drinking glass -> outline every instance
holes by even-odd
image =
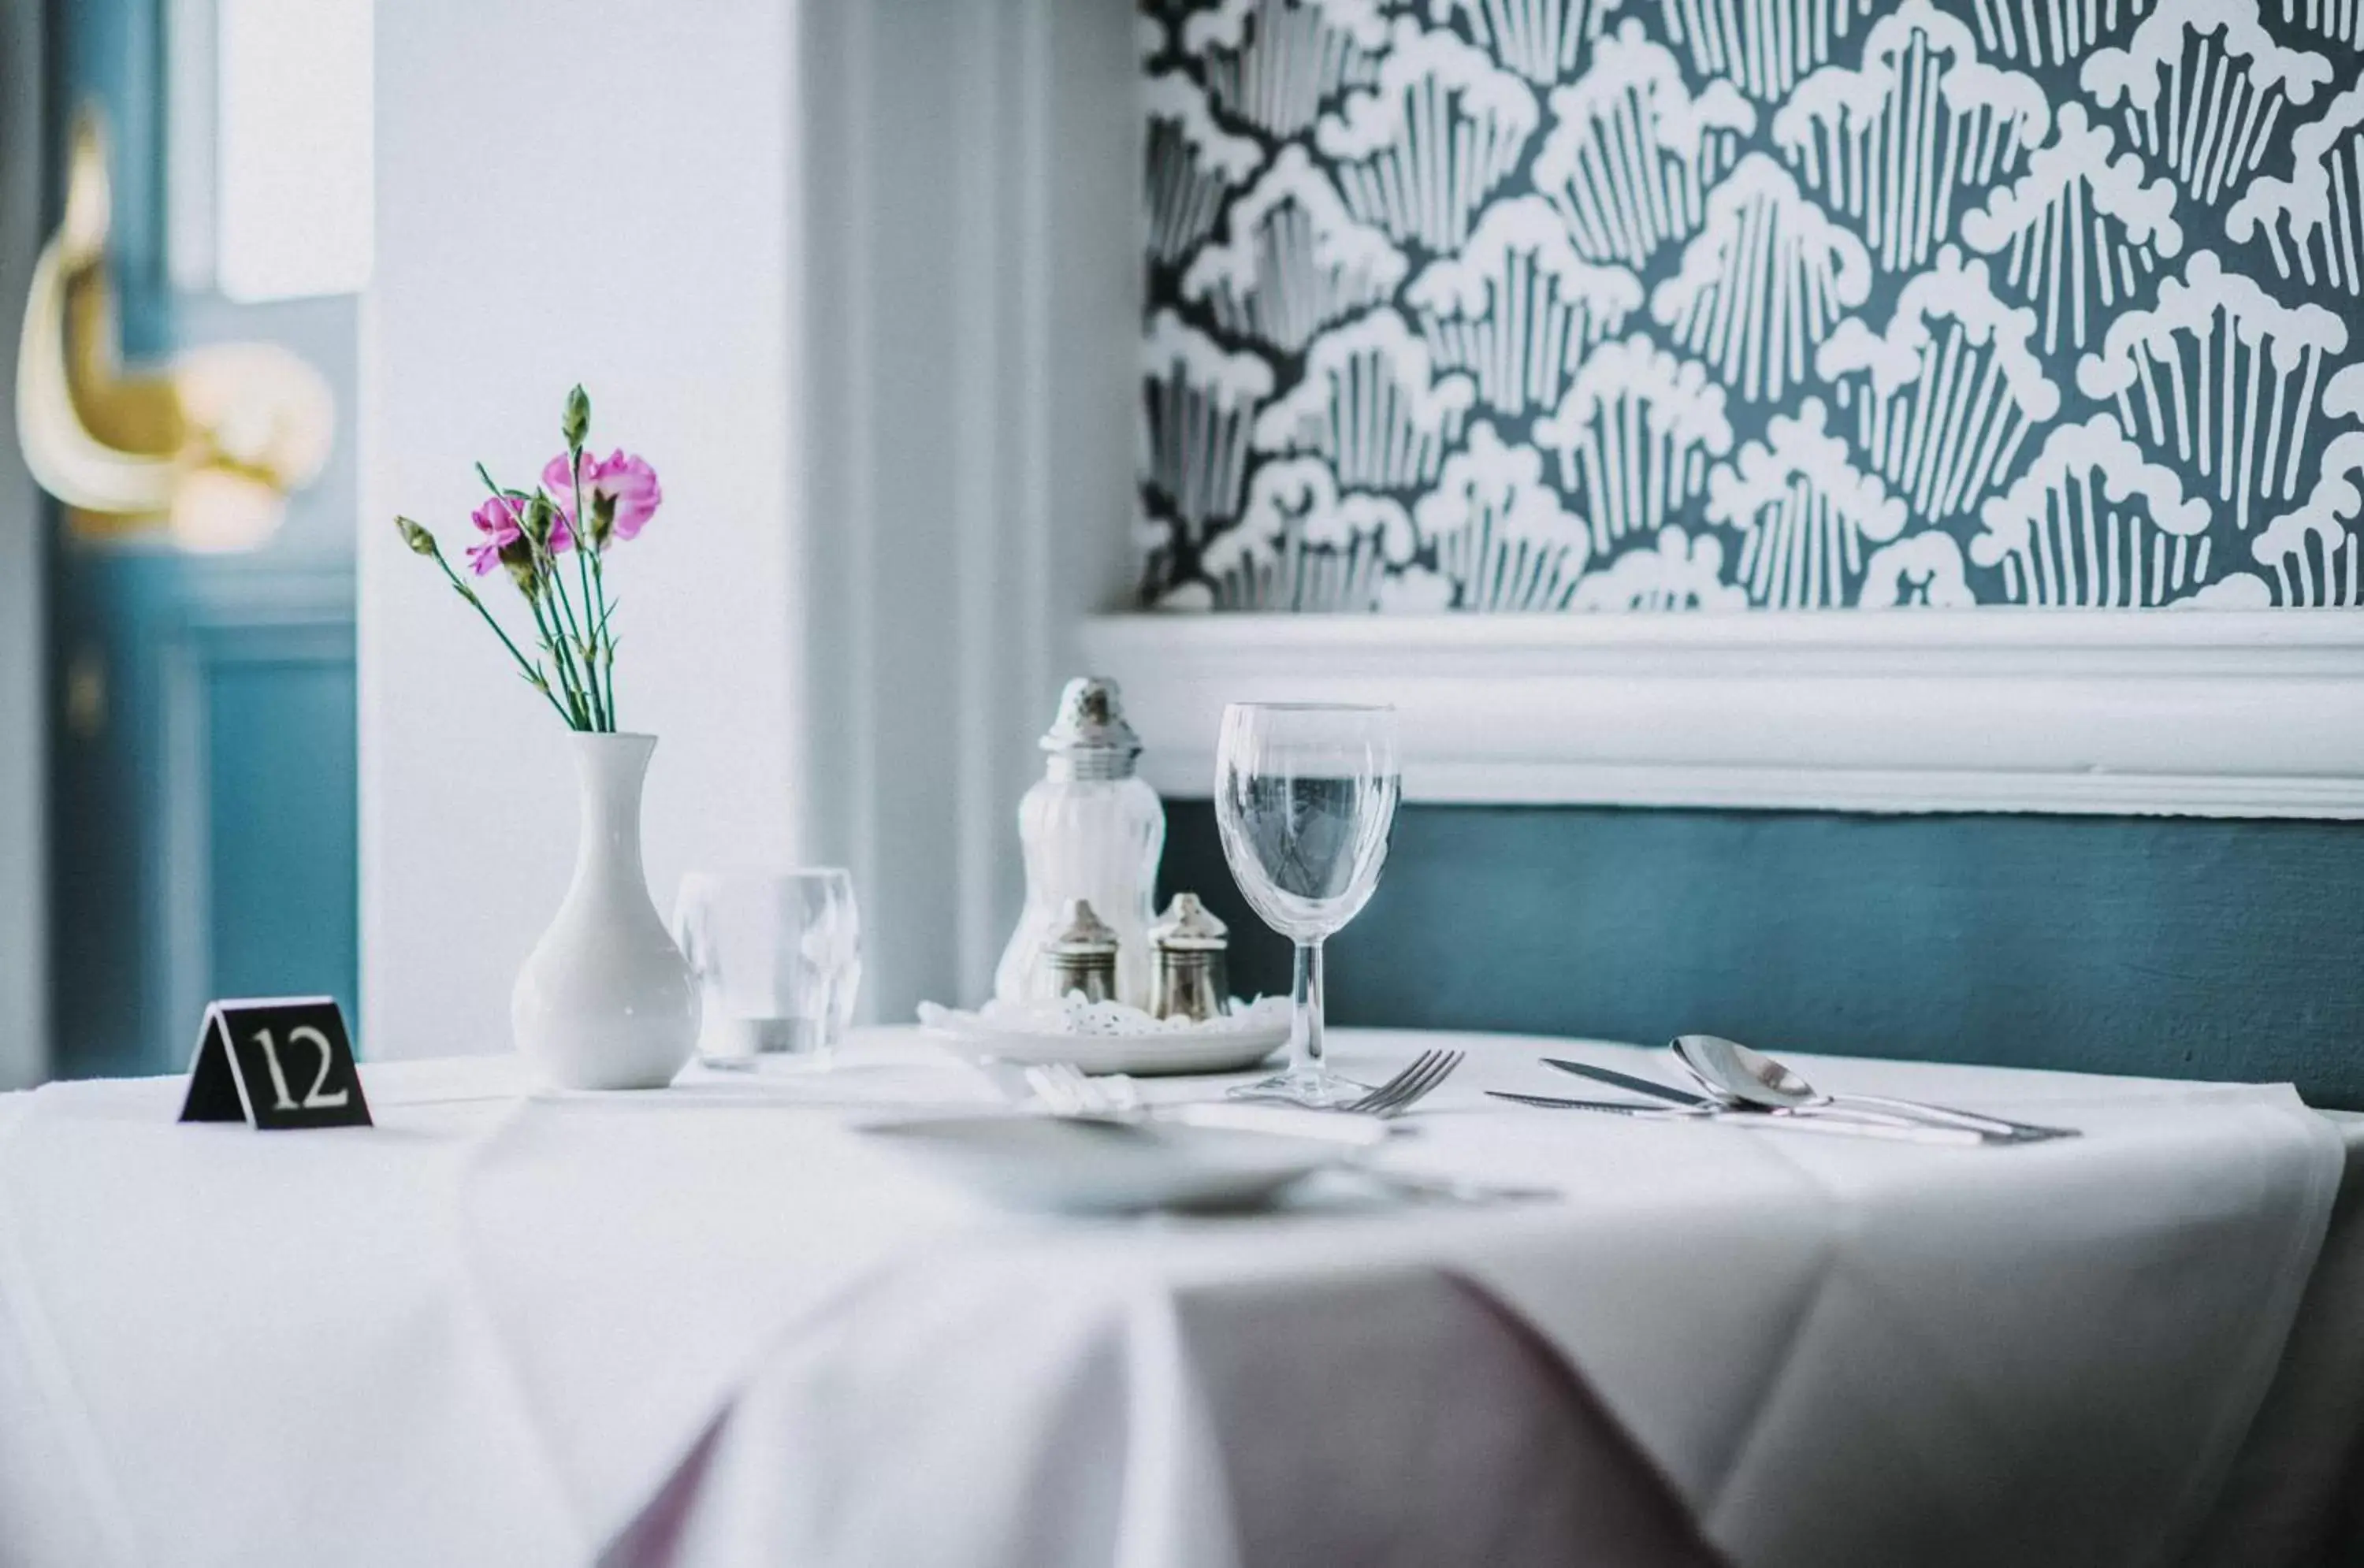
[[[851,876],[844,869],[827,868],[777,873],[689,873],[681,884],[674,918],[674,936],[697,978],[704,1002],[697,1053],[708,1066],[750,1069],[773,1062],[826,1068],[850,1025],[861,973],[859,919]]]
[[[1225,710],[1218,747],[1215,792],[1218,824],[1227,862],[1244,896],[1262,920],[1295,942],[1289,1062],[1282,1074],[1232,1092],[1243,1097],[1277,1098],[1310,1107],[1333,1107],[1355,1099],[1366,1087],[1335,1074],[1326,1063],[1323,1038],[1322,942],[1361,911],[1377,884],[1400,788],[1396,759],[1396,716],[1393,707],[1303,704],[1232,704]]]

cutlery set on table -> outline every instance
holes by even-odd
[[[1236,1004],[1222,994],[1220,923],[1189,900],[1154,929],[1149,898],[1163,817],[1132,769],[1140,743],[1123,721],[1111,682],[1071,682],[1044,747],[1053,757],[1036,809],[1020,811],[1028,844],[1029,906],[990,1005],[976,1013],[923,1006],[922,1025],[988,1071],[1010,1104],[999,1113],[872,1127],[944,1173],[1010,1202],[1081,1211],[1257,1204],[1313,1172],[1346,1166],[1381,1185],[1478,1199],[1556,1195],[1395,1175],[1363,1161],[1388,1139],[1391,1122],[1423,1103],[1465,1063],[1461,1051],[1430,1050],[1375,1087],[1336,1073],[1324,1046],[1321,944],[1362,909],[1379,880],[1399,790],[1393,709],[1314,704],[1232,704],[1218,735],[1214,810],[1228,867],[1250,906],[1297,949],[1282,1071],[1210,1099],[1141,1095],[1125,1073],[1189,1073],[1253,1066],[1284,1039],[1277,999]],[[1948,1145],[2021,1144],[2072,1135],[2068,1130],[1910,1102],[1822,1093],[1785,1064],[1716,1036],[1684,1035],[1671,1048],[1686,1085],[1549,1056],[1548,1067],[1623,1093],[1617,1100],[1486,1089],[1493,1099],[1538,1109]],[[1121,886],[1086,886],[1081,869],[1121,864],[1134,875]],[[1099,906],[1121,912],[1121,932],[1094,914]]]
[[[1323,1107],[1237,1097],[1144,1100],[1136,1083],[1122,1075],[1090,1076],[1071,1062],[987,1065],[1012,1103],[998,1114],[905,1120],[872,1128],[951,1178],[1020,1207],[1098,1212],[1254,1207],[1317,1172],[1343,1169],[1398,1196],[1473,1203],[1558,1196],[1556,1188],[1503,1185],[1373,1167],[1364,1157],[1388,1141],[1399,1122],[1464,1066],[1466,1052],[1438,1048],[1422,1053],[1387,1081]],[[1544,1056],[1550,1068],[1640,1097],[1609,1100],[1485,1090],[1493,1099],[1542,1109],[1586,1111],[1640,1120],[1701,1123],[1957,1147],[2036,1142],[2076,1136],[2075,1130],[1887,1097],[1823,1095],[1785,1064],[1726,1040],[1693,1034],[1673,1041],[1672,1055],[1693,1084],[1688,1088],[1579,1061]]]
[[[1548,1068],[1644,1097],[1618,1100],[1567,1097],[1491,1089],[1483,1092],[1491,1098],[1543,1109],[1588,1111],[1648,1120],[1689,1121],[1954,1146],[2035,1142],[2077,1136],[2077,1131],[1886,1096],[1823,1095],[1786,1064],[1729,1040],[1688,1034],[1670,1042],[1670,1052],[1694,1086],[1686,1088],[1588,1062],[1556,1057],[1541,1058]],[[1385,1135],[1384,1122],[1409,1111],[1451,1077],[1466,1060],[1466,1051],[1439,1049],[1424,1051],[1387,1081],[1335,1106],[1318,1109],[1234,1095],[1221,1101],[1143,1102],[1132,1080],[1120,1075],[1094,1078],[1069,1062],[1024,1067],[1021,1081],[1037,1106],[1055,1116],[1132,1124],[1154,1122],[1338,1138],[1341,1122],[1356,1129],[1347,1140],[1367,1147]]]
[[[1745,1127],[1944,1145],[2035,1142],[2076,1136],[2076,1129],[2041,1126],[1884,1096],[1825,1095],[1818,1091],[1787,1065],[1742,1045],[1712,1035],[1684,1035],[1671,1042],[1670,1052],[1694,1086],[1683,1088],[1592,1064],[1558,1058],[1544,1058],[1545,1064],[1558,1071],[1645,1096],[1645,1101],[1583,1099],[1489,1090],[1489,1096],[1539,1108],[1580,1110],[1653,1120],[1701,1120]]]
[[[1259,1205],[1317,1172],[1344,1168],[1402,1196],[1474,1201],[1557,1195],[1550,1189],[1499,1187],[1378,1171],[1358,1164],[1359,1157],[1388,1140],[1391,1122],[1448,1078],[1465,1059],[1459,1051],[1431,1051],[1384,1082],[1335,1106],[1313,1109],[1294,1103],[1232,1098],[1143,1103],[1132,1080],[1121,1075],[1089,1076],[1072,1063],[980,1063],[1012,1102],[999,1113],[899,1119],[868,1127],[949,1179],[1014,1207],[1078,1212],[1236,1208]]]

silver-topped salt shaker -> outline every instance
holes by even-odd
[[[1054,986],[1053,995],[1063,998],[1072,992],[1081,992],[1087,1003],[1114,999],[1120,940],[1116,931],[1098,917],[1086,898],[1072,898],[1065,905],[1059,925],[1043,948],[1043,956]]]
[[[1226,966],[1228,933],[1225,924],[1205,908],[1195,893],[1177,893],[1165,914],[1147,934],[1154,959],[1150,1012],[1158,1018],[1181,1018],[1201,1022],[1225,1015],[1229,1007]]]

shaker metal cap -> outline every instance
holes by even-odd
[[[1186,892],[1176,894],[1160,920],[1146,934],[1155,949],[1180,951],[1222,951],[1227,946],[1228,929],[1225,924],[1205,908],[1196,894]]]
[[[1119,935],[1096,914],[1087,899],[1076,898],[1066,902],[1059,929],[1044,945],[1044,951],[1052,956],[1068,958],[1092,958],[1115,955],[1120,944]]]
[[[1091,757],[1122,763],[1125,772],[1143,748],[1139,739],[1124,718],[1118,683],[1106,677],[1087,676],[1072,679],[1065,686],[1053,724],[1038,743],[1043,751],[1068,758]]]

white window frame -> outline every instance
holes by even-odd
[[[237,173],[225,163],[223,0],[165,0],[163,17],[165,145],[165,239],[169,277],[176,289],[188,294],[220,292],[240,304],[268,304],[288,299],[349,296],[365,288],[370,269],[367,252],[374,249],[373,194],[366,195],[354,237],[362,257],[348,256],[346,269],[306,278],[281,276],[242,280],[225,268],[224,248],[238,217],[224,182]],[[374,158],[368,158],[339,185],[374,185]],[[357,113],[369,115],[374,83],[365,79]],[[350,100],[351,82],[339,83]]]

